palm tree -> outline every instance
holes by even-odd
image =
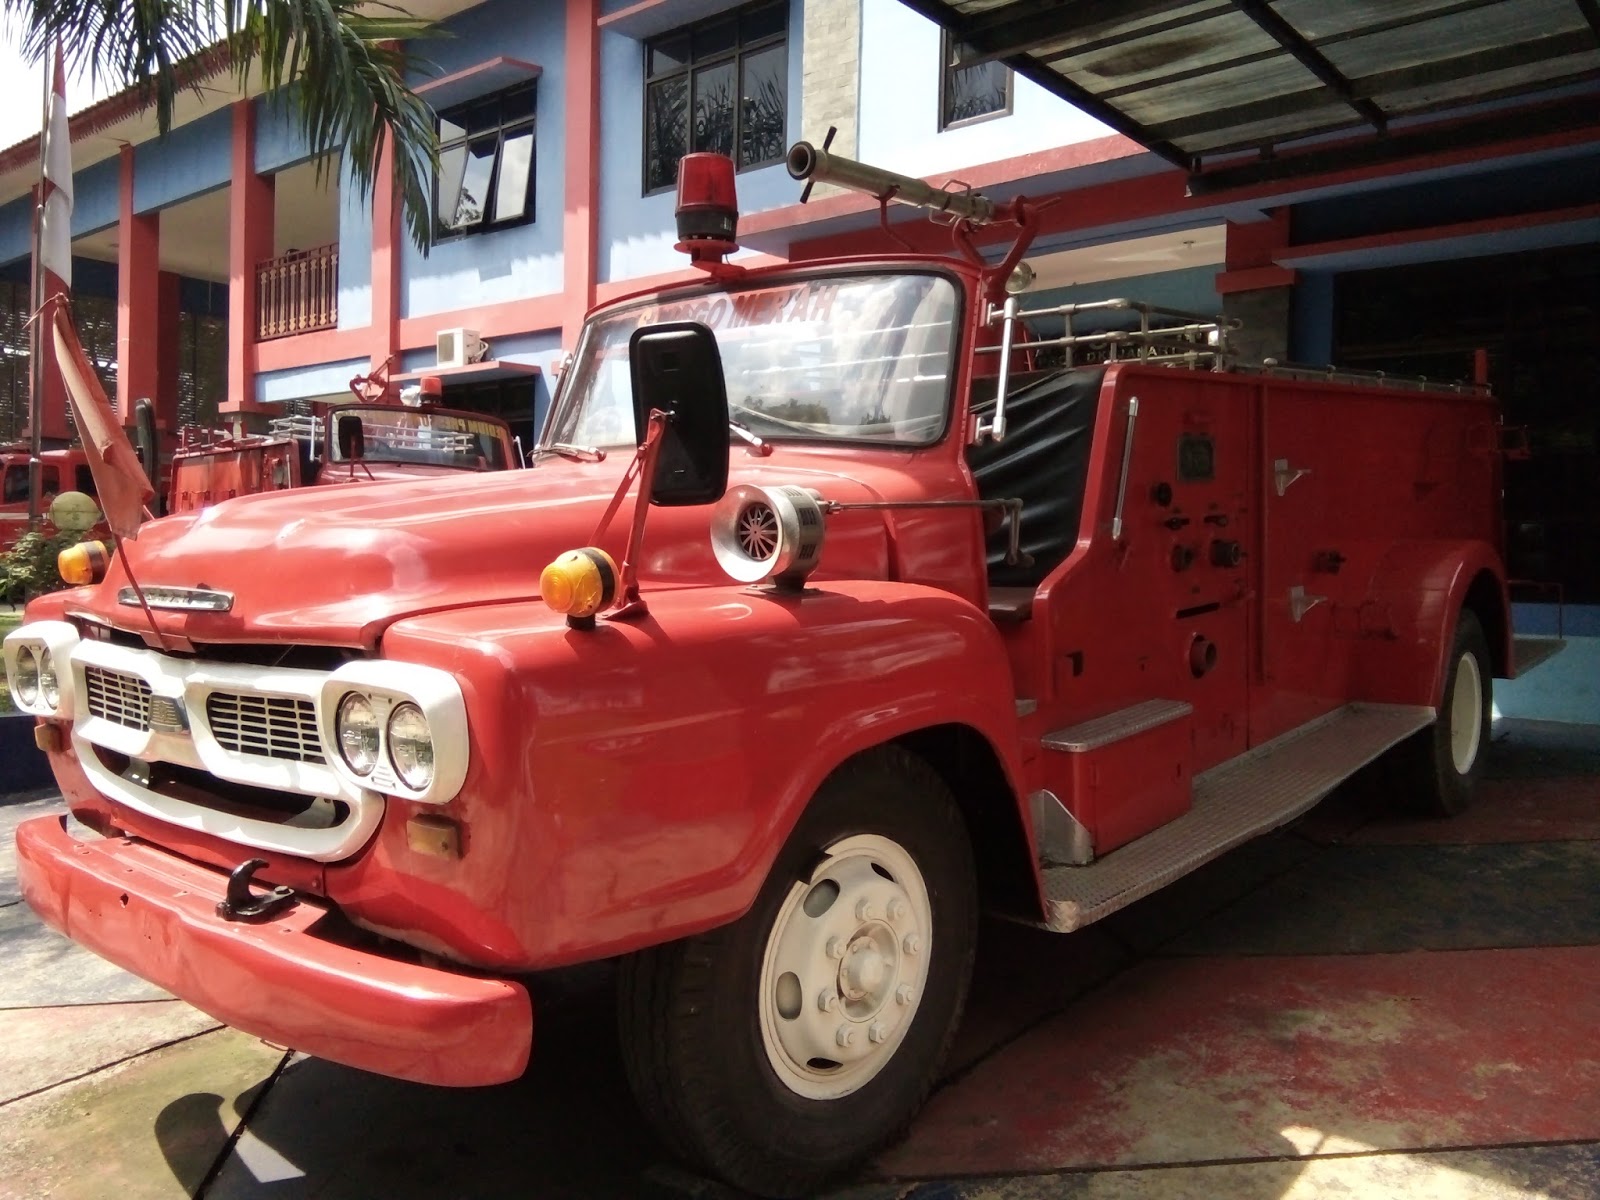
[[[403,47],[406,41],[428,34],[430,24],[393,5],[359,0],[0,0],[0,12],[24,27],[24,53],[40,59],[59,38],[69,63],[136,91],[155,108],[161,133],[170,129],[175,96],[183,86],[199,82],[219,54],[241,82],[254,70],[269,92],[281,88],[312,151],[341,150],[356,188],[369,195],[380,168],[386,139],[394,144],[394,171],[409,235],[423,249],[433,236],[428,202],[437,154],[433,113],[405,84],[406,72],[418,62]]]

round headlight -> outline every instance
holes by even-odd
[[[38,652],[38,668],[39,690],[45,704],[53,710],[58,707],[60,698],[59,684],[51,652],[46,649]]]
[[[388,723],[388,748],[390,759],[401,781],[412,790],[422,791],[430,785],[434,776],[434,749],[429,725],[421,709],[414,703],[402,703],[393,710]]]
[[[362,776],[370,774],[378,760],[380,733],[378,718],[369,700],[361,693],[351,692],[344,696],[338,707],[336,730],[340,752],[346,763],[353,772]]]
[[[35,649],[25,646],[18,651],[12,685],[16,698],[22,705],[31,707],[37,702],[40,689],[40,665]]]

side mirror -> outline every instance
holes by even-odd
[[[629,355],[637,441],[645,441],[651,410],[662,410],[670,418],[663,433],[650,500],[657,506],[688,506],[714,503],[726,492],[729,460],[729,413],[725,380],[716,337],[710,328],[696,321],[641,327],[630,336]]]
[[[364,456],[364,431],[360,416],[355,414],[345,414],[337,417],[336,430],[338,449],[341,458],[352,462],[361,460]]]
[[[157,422],[154,407],[149,399],[141,398],[135,402],[134,415],[134,443],[145,473],[152,486],[159,490],[158,478],[160,474]]]

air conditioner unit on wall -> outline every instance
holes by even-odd
[[[447,328],[439,331],[436,338],[436,359],[438,368],[461,367],[482,360],[487,347],[476,331],[464,328]]]

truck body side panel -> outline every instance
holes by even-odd
[[[794,597],[759,589],[661,591],[649,596],[650,615],[638,621],[603,621],[592,631],[573,630],[526,606],[505,606],[403,621],[384,638],[387,654],[456,671],[468,699],[473,764],[462,795],[444,814],[461,822],[464,853],[458,861],[420,855],[406,844],[406,804],[391,800],[389,819],[362,857],[326,870],[329,895],[369,928],[415,931],[408,939],[484,965],[538,968],[626,951],[731,920],[748,906],[804,805],[829,772],[855,753],[920,728],[949,723],[968,724],[990,741],[1020,791],[1009,675],[993,627],[975,607],[932,589],[856,582],[820,585]]]

